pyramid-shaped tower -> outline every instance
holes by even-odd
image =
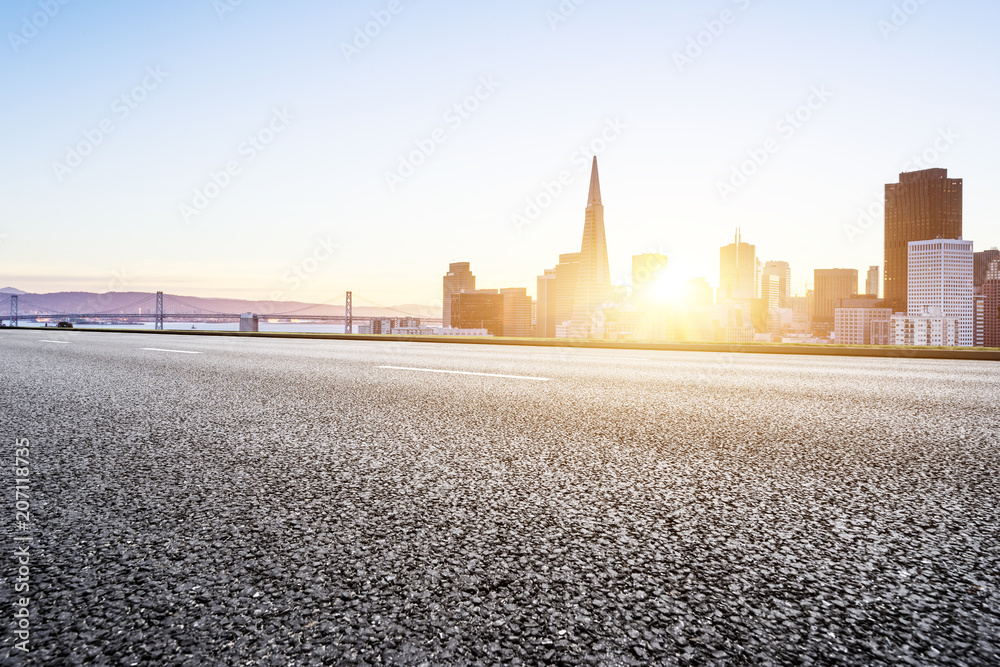
[[[577,275],[570,334],[574,338],[588,338],[601,336],[602,332],[599,325],[599,311],[609,301],[611,294],[610,274],[604,222],[604,208],[602,204],[597,161],[596,155],[593,160],[591,180],[585,217],[585,223]]]

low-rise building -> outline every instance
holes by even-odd
[[[924,307],[920,315],[899,313],[892,316],[893,344],[899,346],[942,346],[949,347],[957,345],[959,328],[959,318],[946,316],[942,313],[940,308],[932,307]]]

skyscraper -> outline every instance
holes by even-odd
[[[718,303],[733,303],[744,302],[749,304],[750,299],[754,298],[758,288],[755,284],[756,272],[756,254],[754,245],[742,242],[739,230],[737,231],[734,243],[724,246],[720,249],[720,283],[718,297]]]
[[[601,333],[595,322],[595,316],[603,305],[608,302],[611,291],[610,273],[606,241],[604,219],[604,209],[601,198],[597,159],[595,155],[593,162],[587,207],[585,213],[585,224],[581,246],[574,298],[570,332],[572,338],[589,338]]]
[[[992,262],[1000,260],[1000,249],[994,247],[990,249],[974,253],[974,287],[979,293],[985,282],[987,272]]]
[[[526,288],[505,288],[500,290],[503,300],[503,322],[502,337],[530,337],[532,333],[532,299],[527,294]]]
[[[857,269],[815,269],[814,274],[814,307],[812,319],[814,325],[821,327],[833,327],[835,320],[835,311],[839,301],[852,296],[857,295],[859,282]]]
[[[908,315],[920,315],[930,308],[939,309],[943,316],[958,319],[957,346],[972,346],[974,341],[973,266],[973,242],[959,239],[934,239],[923,241],[913,241],[908,244],[908,290],[907,295]]]
[[[557,294],[556,269],[546,269],[543,275],[537,277],[536,308],[536,321],[535,336],[541,338],[555,338]]]
[[[580,261],[580,253],[567,253],[559,255],[559,262],[555,268],[555,296],[556,302],[555,311],[555,326],[568,325],[573,315],[573,306],[576,289],[576,284]]]
[[[452,295],[464,290],[475,290],[475,277],[471,272],[469,262],[450,263],[448,272],[443,279],[442,321],[443,327],[455,326],[451,320],[451,311]]]
[[[1000,347],[1000,260],[995,260],[989,266],[983,284],[984,306],[984,346],[989,347]]]
[[[866,283],[866,294],[871,296],[878,297],[879,295],[879,266],[875,265],[874,266],[870,266],[867,272]]]
[[[486,329],[491,336],[503,336],[503,313],[504,297],[495,289],[485,289],[481,290],[464,290],[451,295],[451,308],[452,326],[464,329]]]
[[[939,238],[956,239],[962,238],[962,179],[948,179],[946,169],[934,168],[925,170],[899,174],[899,183],[885,185],[884,292],[885,298],[897,312],[907,310],[907,278],[908,242]]]
[[[776,295],[778,305],[773,307],[783,308],[788,307],[788,302],[791,295],[791,274],[788,262],[780,261],[767,261],[764,266],[761,281],[761,298],[767,299],[770,303]],[[777,294],[773,295],[769,292],[765,293],[769,288],[771,277],[778,278]]]

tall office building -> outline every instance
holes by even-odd
[[[556,315],[557,297],[556,269],[546,269],[543,275],[537,277],[536,310],[536,317],[535,336],[542,338],[554,338],[557,321]]]
[[[772,307],[783,308],[788,307],[788,302],[791,295],[791,275],[789,263],[782,261],[769,261],[764,264],[761,279],[761,291],[760,296],[770,303],[777,297],[777,305]],[[777,279],[777,295],[770,293],[770,284],[773,279]]]
[[[879,287],[879,266],[875,266],[870,266],[867,272],[866,283],[866,289],[865,294],[878,298],[880,292]]]
[[[604,304],[608,303],[611,293],[611,283],[604,222],[604,209],[601,197],[597,160],[596,155],[593,160],[588,202],[585,212],[585,224],[579,257],[579,263],[577,272],[570,331],[570,336],[574,338],[588,338],[603,334],[597,327],[595,316]]]
[[[452,326],[463,329],[486,329],[491,336],[503,336],[503,311],[504,297],[495,289],[485,289],[483,290],[465,290],[451,295],[451,310]]]
[[[990,249],[974,253],[974,287],[978,293],[981,289],[985,282],[987,272],[992,262],[1000,260],[1000,249],[994,247]]]
[[[757,272],[757,264],[755,246],[741,241],[740,233],[737,229],[735,242],[720,248],[720,284],[718,292],[718,303],[749,303],[750,299],[755,298],[758,288],[755,284]]]
[[[974,320],[973,331],[973,347],[984,347],[985,341],[985,296],[981,294],[974,294],[973,299],[973,316]]]
[[[559,263],[555,266],[556,313],[555,326],[566,325],[567,329],[573,315],[573,306],[576,289],[577,276],[579,272],[580,260],[580,253],[567,253],[559,255]]]
[[[814,302],[812,318],[813,325],[832,327],[835,322],[835,311],[839,300],[857,295],[859,286],[858,273],[857,269],[815,269],[814,274]]]
[[[643,306],[655,300],[657,284],[666,270],[669,258],[665,255],[653,253],[632,256],[632,304],[638,306]]]
[[[451,311],[452,295],[464,290],[475,290],[475,277],[471,272],[469,262],[450,263],[448,272],[443,279],[442,322],[444,327],[454,326],[451,320]]]
[[[983,285],[984,309],[984,347],[1000,347],[1000,260],[996,260],[990,264],[986,273]]]
[[[907,311],[907,287],[908,243],[939,238],[958,239],[962,237],[962,179],[948,179],[946,169],[935,168],[899,174],[899,183],[885,185],[884,292],[884,296],[897,312]]]
[[[527,294],[526,288],[507,288],[499,290],[503,300],[503,322],[502,337],[530,337],[532,333],[532,299]]]
[[[959,239],[934,239],[909,242],[907,303],[909,315],[920,315],[930,308],[939,309],[945,318],[958,318],[957,346],[972,346],[974,341],[973,284],[973,242]]]

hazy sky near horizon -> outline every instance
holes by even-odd
[[[503,3],[387,0],[332,3],[315,0],[185,0],[169,3],[56,0],[7,0],[0,9],[3,141],[0,156],[0,283],[30,291],[155,290],[194,295],[338,302],[351,289],[357,305],[441,302],[441,277],[451,261],[470,261],[480,287],[535,286],[535,277],[581,244],[590,155],[598,152],[612,277],[627,284],[632,254],[666,252],[680,273],[718,283],[718,251],[739,226],[762,260],[790,261],[795,291],[802,292],[814,268],[857,267],[882,263],[881,190],[902,171],[934,165],[964,180],[964,229],[978,250],[1000,244],[1000,122],[1000,3],[986,0],[847,0],[836,3],[748,0],[699,3],[591,0],[513,0]],[[857,224],[860,208],[871,208],[875,224]]]

